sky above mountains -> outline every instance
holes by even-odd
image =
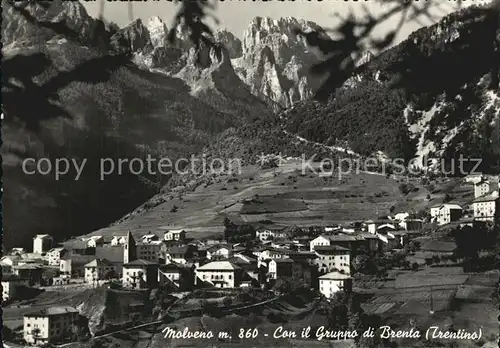
[[[312,21],[326,28],[335,27],[339,20],[334,17],[335,12],[345,15],[352,9],[355,15],[363,15],[362,5],[366,5],[373,13],[385,12],[388,7],[375,0],[367,2],[355,2],[339,0],[321,1],[310,1],[281,2],[275,1],[261,2],[232,0],[216,2],[216,7],[213,13],[220,22],[219,26],[211,22],[213,28],[225,28],[240,38],[252,19],[258,16],[269,17],[276,19],[289,16]],[[154,16],[159,16],[168,26],[172,21],[178,6],[175,2],[161,0],[157,2],[133,2],[133,19],[140,18],[145,21]],[[104,2],[104,18],[114,22],[120,26],[124,26],[131,22],[128,9],[127,2]],[[405,24],[396,42],[398,42],[405,38],[412,32],[421,27],[432,23],[428,20],[422,18],[420,22],[410,22]],[[395,17],[379,27],[377,34],[382,35],[398,24],[399,17]],[[101,6],[100,0],[92,2],[83,2],[90,15],[97,16]],[[442,16],[454,11],[453,2],[443,1],[444,4],[440,10],[435,10],[434,14]]]

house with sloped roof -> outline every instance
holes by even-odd
[[[182,246],[174,246],[170,248],[166,251],[166,263],[170,263],[185,264],[189,263],[194,257],[196,253],[197,248],[192,245],[186,245]]]
[[[93,284],[98,281],[102,280],[116,277],[116,273],[115,268],[113,264],[110,260],[103,258],[97,258],[92,261],[88,263],[84,266],[85,270],[84,278],[85,282]]]
[[[160,285],[165,286],[173,286],[176,290],[181,291],[192,289],[194,285],[194,266],[184,265],[173,263],[168,264],[160,266],[158,272],[159,279]]]
[[[114,246],[124,245],[126,242],[126,234],[122,234],[124,235],[116,235],[112,237],[111,241],[111,245]]]
[[[219,258],[223,258],[228,259],[232,257],[234,253],[232,244],[217,244],[207,248],[207,252],[206,257],[209,259]]]
[[[341,291],[350,292],[352,289],[353,278],[346,274],[343,274],[339,272],[331,272],[326,274],[319,277],[319,289],[321,293],[328,299],[333,298],[337,292]]]
[[[163,258],[162,251],[163,241],[157,240],[143,239],[143,241],[136,243],[136,256],[137,258],[159,263],[164,263]]]
[[[47,254],[48,260],[48,264],[52,266],[59,266],[61,258],[64,254],[68,252],[68,250],[62,247],[59,247],[55,248],[50,249]]]
[[[314,262],[320,272],[328,272],[337,271],[342,272],[346,274],[350,274],[350,267],[351,263],[350,256],[350,249],[341,246],[335,245],[329,245],[327,246],[317,246],[315,249],[316,258]]]
[[[182,229],[171,229],[164,232],[164,238],[162,238],[166,241],[184,241],[186,238],[186,231]]]
[[[30,282],[29,279],[20,277],[15,275],[7,275],[3,274],[1,282],[3,292],[2,297],[4,302],[10,300],[15,299],[18,293],[19,287],[24,286],[28,286]]]
[[[25,313],[23,317],[23,338],[28,344],[41,345],[39,344],[55,343],[59,340],[64,339],[71,339],[74,335],[76,340],[75,332],[79,325],[79,311],[72,307],[66,306],[61,306],[59,307],[54,307],[44,308],[36,311]]]
[[[31,285],[40,284],[42,281],[42,276],[44,269],[42,265],[38,264],[27,263],[27,264],[18,265],[13,267],[13,273],[21,278],[25,279],[29,279],[29,284]]]
[[[463,212],[463,208],[457,204],[446,203],[442,204],[431,206],[430,213],[431,217],[431,221],[436,223],[439,225],[443,225],[448,224],[451,222],[459,220],[462,216]]]
[[[114,265],[114,269],[118,276],[122,276],[122,270],[124,262],[125,252],[124,245],[112,246],[106,245],[108,246],[97,247],[95,250],[95,254],[93,258],[107,259]],[[89,262],[93,260],[87,261]]]
[[[207,283],[220,288],[232,288],[239,287],[244,275],[244,272],[242,268],[228,261],[213,261],[197,268],[195,272],[196,275],[195,280],[196,283]]]
[[[472,202],[472,208],[475,220],[482,221],[490,221],[492,222],[498,219],[500,210],[500,198],[497,190],[492,193],[487,194],[477,198]]]
[[[34,237],[33,238],[33,253],[36,253],[41,254],[47,251],[52,247],[53,239],[50,235],[46,234],[39,234]]]
[[[65,255],[61,257],[59,271],[63,274],[68,275],[74,278],[79,278],[85,276],[85,265],[97,257],[93,255],[82,255],[70,253],[66,253]]]
[[[122,283],[124,287],[135,289],[148,289],[157,288],[159,284],[158,277],[158,271],[160,266],[158,263],[152,262],[145,260],[139,259],[130,262],[123,265],[123,272]]]

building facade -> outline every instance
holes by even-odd
[[[86,282],[91,284],[108,278],[113,276],[115,272],[115,267],[110,261],[106,259],[99,258],[92,261],[85,265],[85,273],[84,278]]]
[[[319,290],[327,299],[331,299],[337,292],[342,291],[350,292],[352,289],[352,278],[348,275],[342,274],[338,272],[332,272],[319,277]]]
[[[28,344],[44,344],[52,342],[60,342],[66,339],[71,339],[76,329],[78,329],[79,313],[75,308],[69,307],[51,307],[34,312],[25,314],[24,317],[23,333],[24,339]]]
[[[474,218],[479,221],[490,221],[492,222],[497,220],[499,216],[499,199],[498,194],[492,194],[492,195],[480,197],[473,201],[472,206]]]
[[[320,272],[325,272],[327,273],[335,271],[342,272],[345,274],[350,274],[350,250],[346,248],[334,245],[330,246],[319,246],[315,248],[316,258],[314,262]]]
[[[153,240],[148,240],[141,242],[137,243],[136,247],[137,251],[136,252],[137,258],[153,262],[159,263],[162,256],[161,249],[163,241]]]
[[[135,289],[147,289],[154,288],[158,287],[158,270],[160,265],[156,263],[145,260],[137,259],[139,260],[132,261],[123,265],[123,272],[122,283],[124,287]]]
[[[490,193],[491,186],[490,185],[490,181],[484,179],[474,184],[474,194],[475,198],[478,198],[482,196],[486,195]]]
[[[22,286],[29,286],[29,280],[15,276],[9,276],[3,275],[1,283],[3,292],[2,297],[4,302],[9,300],[16,299],[17,294],[17,290]]]
[[[241,281],[242,275],[242,269],[228,261],[214,261],[199,267],[195,271],[196,275],[195,279],[197,283],[198,282],[208,283],[216,287],[225,288],[232,288],[239,287]]]
[[[59,247],[58,248],[54,248],[50,250],[47,254],[48,258],[48,264],[52,266],[58,266],[60,265],[60,261],[61,259],[67,251],[65,248]]]

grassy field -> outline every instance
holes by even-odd
[[[445,191],[454,194],[464,191],[467,197],[472,191],[472,187],[461,185],[459,179],[449,179],[438,181],[434,184],[434,195],[416,179],[388,178],[382,175],[364,172],[345,174],[340,178],[336,176],[321,177],[311,172],[302,173],[300,160],[289,160],[278,168],[263,170],[254,165],[242,167],[242,171],[239,175],[227,174],[190,182],[168,193],[157,195],[148,202],[112,225],[93,232],[89,235],[105,235],[121,234],[130,229],[135,236],[140,236],[150,232],[160,232],[160,227],[169,228],[185,228],[191,237],[206,237],[223,231],[224,217],[229,216],[234,219],[251,223],[270,221],[278,228],[294,224],[300,226],[327,225],[372,219],[398,211],[418,211],[427,208],[429,204],[442,200]],[[404,182],[409,182],[416,188],[404,196],[399,187]]]

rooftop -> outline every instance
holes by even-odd
[[[40,309],[40,310],[24,314],[24,317],[43,317],[48,316],[59,315],[69,313],[79,313],[79,311],[72,307],[68,306],[62,306],[58,307],[52,307]]]
[[[46,234],[39,234],[34,237],[32,238],[37,239],[46,239],[53,238],[50,235]]]
[[[332,246],[316,246],[314,249],[316,252],[321,253],[343,252],[349,252],[349,249],[347,248],[335,245],[330,245]]]
[[[109,267],[113,266],[113,263],[107,259],[105,258],[98,258],[86,264],[85,267]]]
[[[493,194],[489,193],[491,194],[484,195],[477,198],[473,201],[473,203],[490,202],[492,202],[498,200],[500,197],[499,198],[498,194]]]
[[[339,280],[352,279],[352,277],[348,275],[340,273],[341,272],[331,272],[329,273],[319,277],[319,279],[324,280]]]
[[[228,261],[216,261],[208,263],[202,266],[197,269],[199,271],[209,271],[214,270],[212,271],[227,270],[236,270],[240,269],[240,267]]]
[[[159,265],[158,263],[152,262],[146,260],[140,259],[136,260],[135,260],[123,265],[123,267],[128,267],[139,266],[139,267],[143,266],[148,266]]]

